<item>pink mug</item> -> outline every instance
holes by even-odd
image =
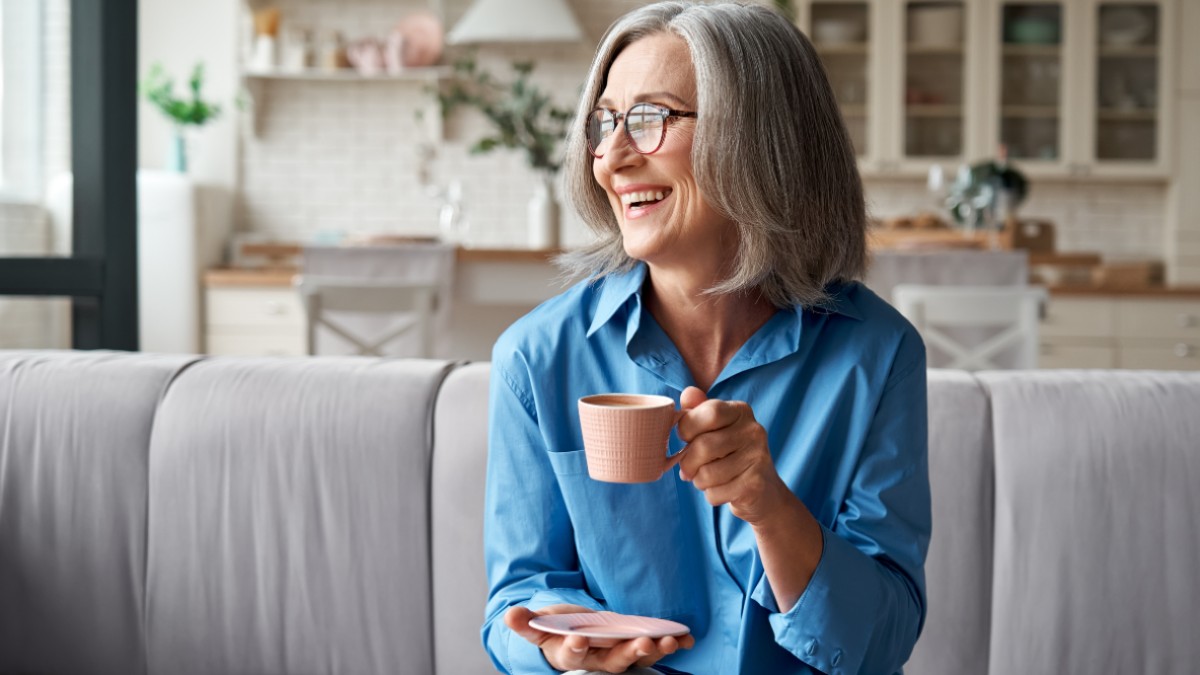
[[[610,393],[586,396],[579,399],[578,404],[585,453],[590,477],[600,481],[622,483],[643,483],[657,480],[681,459],[684,451],[667,456],[670,433],[682,415],[671,398],[664,396]]]

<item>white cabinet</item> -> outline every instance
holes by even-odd
[[[1054,296],[1048,304],[1041,328],[1041,354],[1039,363],[1042,368],[1117,368],[1171,370],[1200,370],[1200,298],[1166,298],[1129,296],[1077,297]]]
[[[798,23],[811,37],[825,65],[865,175],[923,175],[933,163],[952,165],[995,155],[999,143],[1007,144],[1010,155],[1030,176],[1162,178],[1168,176],[1171,156],[1168,138],[1176,77],[1174,30],[1177,0],[805,0],[799,6]]]
[[[304,310],[297,291],[292,286],[230,285],[209,285],[206,289],[206,353],[217,355],[263,356],[297,356],[306,354]]]

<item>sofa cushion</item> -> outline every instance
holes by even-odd
[[[992,537],[992,428],[987,394],[973,376],[963,371],[930,370],[928,374],[929,464],[933,529],[926,564],[928,610],[925,624],[905,671],[918,675],[954,675],[986,672],[989,640]]]
[[[169,380],[196,358],[97,352],[0,352],[0,672],[91,673],[145,673],[143,619],[148,449],[155,407]]]
[[[990,673],[1192,673],[1200,661],[1195,619],[1200,591],[1200,518],[1200,374],[1117,371],[1053,371],[980,375],[994,402],[996,494],[994,583]]]
[[[429,493],[431,419],[436,391],[448,368],[447,362],[342,357],[307,359],[222,359],[199,363],[176,380],[163,399],[151,441],[146,612],[149,667],[159,673],[375,673],[427,675],[433,671],[430,586]]]
[[[487,584],[483,553],[483,517],[487,454],[487,418],[489,363],[467,365],[454,371],[447,377],[439,394],[435,413],[433,462],[431,488],[433,528],[432,533],[435,659],[439,673],[486,673],[494,671],[480,638],[487,596]]]

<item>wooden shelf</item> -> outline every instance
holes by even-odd
[[[264,71],[247,70],[242,75],[248,79],[271,80],[287,80],[331,82],[426,82],[449,76],[453,70],[448,66],[433,66],[435,67],[411,68],[397,74],[363,75],[352,69],[342,69],[334,71],[317,70],[289,71],[278,70]]]
[[[908,44],[905,49],[909,55],[948,56],[962,56],[964,50],[962,45],[932,45]]]
[[[313,69],[300,71],[268,70],[242,70],[241,77],[250,100],[249,113],[250,132],[257,138],[262,132],[261,128],[263,113],[268,106],[269,83],[280,82],[349,83],[386,83],[408,85],[435,85],[440,79],[450,77],[454,70],[449,65],[417,68],[409,68],[397,74],[364,75],[352,69],[342,69],[331,71]],[[435,140],[442,137],[442,118],[433,96],[428,96],[421,112],[427,135]]]
[[[1099,55],[1103,58],[1156,58],[1159,54],[1159,47],[1156,45],[1135,45],[1133,46],[1103,46],[1099,47]]]
[[[946,104],[939,104],[935,105],[927,104],[911,104],[906,106],[905,112],[907,117],[924,118],[955,118],[962,117],[963,113],[963,109],[961,105]]]
[[[813,45],[820,56],[865,56],[869,53],[868,44],[864,43],[840,43],[836,44],[824,43],[818,43]]]
[[[1097,112],[1097,117],[1100,121],[1111,122],[1154,122],[1158,117],[1156,109],[1131,109],[1131,110],[1111,108],[1099,108]]]
[[[1001,111],[1002,117],[1007,118],[1042,119],[1057,119],[1060,115],[1059,107],[1053,106],[1015,105],[1003,106]]]
[[[1055,44],[1003,44],[1003,56],[1026,57],[1060,57],[1062,50],[1061,45]]]

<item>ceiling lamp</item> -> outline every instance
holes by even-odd
[[[476,0],[447,36],[447,43],[454,44],[557,42],[575,42],[582,39],[583,33],[571,10],[563,0]]]

